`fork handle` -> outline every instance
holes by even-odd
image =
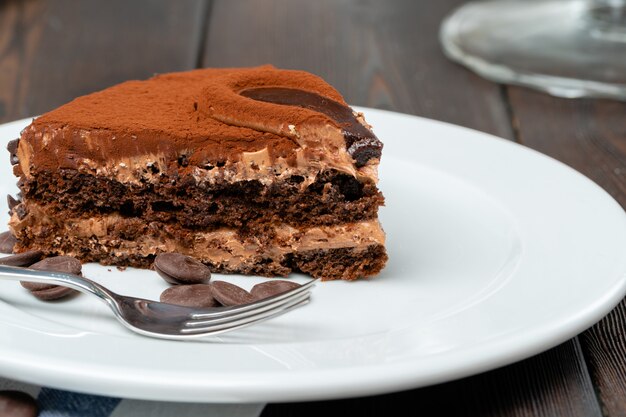
[[[106,302],[116,294],[89,279],[72,274],[48,271],[43,271],[19,267],[0,265],[0,279],[6,279],[18,281],[25,281],[48,284],[59,285],[71,288],[79,291],[97,296],[101,299]]]

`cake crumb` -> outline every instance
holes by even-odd
[[[128,268],[125,266],[118,266],[115,268],[119,271],[123,271],[122,272],[126,270]]]

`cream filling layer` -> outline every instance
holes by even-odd
[[[9,225],[13,233],[19,238],[22,231],[27,227],[29,232],[36,235],[44,228],[53,227],[57,235],[57,244],[61,244],[63,239],[77,239],[90,241],[114,256],[123,256],[130,253],[144,257],[164,252],[177,252],[194,256],[199,259],[229,268],[237,268],[243,265],[249,265],[264,259],[280,260],[289,253],[346,248],[364,250],[373,245],[385,245],[385,234],[377,219],[337,225],[298,228],[284,224],[273,227],[274,236],[270,243],[254,235],[242,238],[235,229],[223,228],[211,231],[188,231],[184,240],[175,238],[172,230],[165,226],[149,228],[152,232],[132,241],[120,239],[113,231],[123,229],[124,223],[138,220],[125,218],[117,214],[112,214],[91,218],[56,218],[47,214],[44,208],[34,204],[28,204],[28,216],[20,220],[15,213],[11,219]]]
[[[284,158],[271,159],[267,147],[253,152],[244,152],[238,155],[238,159],[226,162],[225,166],[208,168],[194,167],[192,174],[197,183],[232,182],[250,180],[256,180],[265,185],[280,181],[295,175],[302,176],[305,180],[300,184],[303,188],[315,181],[318,173],[327,169],[333,169],[352,176],[363,182],[378,182],[378,159],[372,159],[365,166],[357,168],[345,149],[345,143],[340,130],[332,126],[321,127],[314,129],[301,128],[290,125],[301,147],[296,150],[295,165]],[[72,155],[72,159],[79,171],[93,175],[115,179],[122,183],[139,184],[143,182],[157,183],[162,175],[166,175],[172,168],[171,158],[158,151],[152,153],[121,157],[114,159],[107,155],[105,164],[92,160],[89,155]],[[33,142],[42,145],[35,148],[53,154],[56,159],[63,160],[65,155],[60,154],[61,149],[49,145],[56,135],[63,137],[64,132],[60,130],[49,132],[34,131],[34,127],[30,126],[23,131],[31,133]],[[31,157],[35,150],[27,135],[23,134],[18,147],[17,153],[21,170],[28,179],[32,176]],[[101,151],[99,147],[93,145],[94,141],[92,133],[88,130],[80,130],[77,135],[94,155]],[[98,155],[101,160],[105,155]]]
[[[255,180],[266,186],[283,181],[293,176],[300,176],[305,180],[299,185],[303,189],[315,181],[319,173],[327,169],[333,169],[353,176],[362,181],[378,182],[378,160],[372,160],[364,166],[357,169],[352,165],[340,169],[323,161],[309,161],[309,165],[299,164],[294,167],[290,166],[284,158],[279,158],[272,163],[270,162],[267,147],[259,151],[243,153],[240,161],[229,161],[222,167],[214,167],[210,169],[199,167],[193,167],[191,174],[197,184],[234,183],[240,181]],[[167,172],[167,162],[163,155],[151,154],[132,157],[127,157],[101,165],[87,158],[81,158],[77,159],[79,171],[100,177],[113,178],[119,182],[129,184],[158,183],[162,175]],[[296,151],[298,161],[305,160],[304,149]],[[153,167],[157,169],[157,173],[153,173]]]

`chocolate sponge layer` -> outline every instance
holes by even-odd
[[[266,187],[258,181],[241,181],[233,183],[196,184],[191,177],[177,180],[162,176],[157,184],[124,184],[112,179],[83,174],[73,170],[62,170],[55,173],[41,173],[24,182],[21,187],[24,201],[45,203],[51,213],[75,217],[87,217],[116,212],[124,216],[141,218],[145,222],[177,223],[184,227],[209,229],[224,226],[254,229],[264,224],[278,222],[301,226],[337,224],[375,218],[379,207],[384,201],[382,195],[373,184],[364,184],[347,175],[333,171],[327,171],[318,176],[317,180],[302,190],[300,184],[303,178],[295,176]],[[18,206],[17,210],[27,210],[26,206]]]

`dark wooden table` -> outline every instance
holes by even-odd
[[[249,66],[268,63],[284,68],[304,69],[320,75],[340,90],[350,103],[425,116],[488,132],[526,145],[562,161],[593,179],[622,204],[626,206],[626,103],[598,100],[563,100],[525,89],[493,84],[444,59],[436,37],[440,22],[461,0],[340,0],[226,0],[72,1],[0,0],[0,123],[45,112],[74,98],[128,79],[142,79],[157,73],[212,66]],[[383,415],[391,405],[406,406],[411,414],[438,415],[489,416],[626,416],[626,303],[622,302],[609,316],[579,336],[547,352],[505,368],[442,385],[367,398],[292,404],[271,404],[264,410],[263,416],[317,416],[335,412],[350,415]]]

